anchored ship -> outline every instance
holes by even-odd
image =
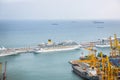
[[[45,43],[39,44],[35,51],[38,53],[43,52],[47,52],[60,51],[64,51],[71,50],[80,49],[80,47],[82,46],[77,43],[73,41],[69,40],[70,41],[65,41],[58,43],[51,42],[53,41],[50,39],[49,38],[48,43]]]
[[[101,21],[93,21],[94,24],[103,24],[105,22]]]

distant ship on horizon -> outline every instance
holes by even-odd
[[[105,22],[101,21],[93,21],[94,24],[103,24]]]
[[[51,25],[58,25],[60,24],[54,23]]]

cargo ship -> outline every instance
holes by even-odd
[[[86,63],[80,63],[78,64],[72,64],[73,72],[74,72],[78,75],[85,79],[90,80],[99,80],[99,77],[98,77],[96,68],[92,67],[90,67],[90,65]]]
[[[71,50],[80,49],[81,45],[79,45],[79,44],[75,42],[70,40],[68,41],[64,41],[59,43],[55,43],[51,41],[51,38],[50,40],[49,38],[48,43],[45,43],[39,44],[35,51],[35,52],[39,53],[43,52],[47,52],[60,51],[66,51]]]
[[[82,78],[86,80],[99,80],[99,77],[97,72],[97,68],[93,65],[91,67],[91,62],[95,63],[94,62],[92,59],[94,59],[95,60],[93,55],[92,54],[93,58],[89,59],[91,58],[88,59],[87,57],[85,58],[83,58],[79,60],[70,61],[70,62],[72,66],[73,72],[80,76]],[[97,61],[97,60],[96,59],[96,61]]]

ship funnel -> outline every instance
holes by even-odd
[[[53,44],[53,43],[51,39],[48,39],[48,44]]]

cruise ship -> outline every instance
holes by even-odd
[[[108,38],[102,38],[104,39],[99,39],[96,44],[95,47],[100,48],[109,48],[110,46],[110,39]],[[120,42],[120,37],[118,37],[117,38]],[[114,39],[114,38],[111,38],[113,43]]]
[[[65,41],[58,43],[51,42],[53,41],[50,39],[49,38],[48,43],[45,43],[39,44],[35,51],[38,53],[44,52],[48,52],[59,51],[66,51],[71,50],[80,49],[80,47],[82,46],[77,43],[73,41],[69,40],[70,41]]]

